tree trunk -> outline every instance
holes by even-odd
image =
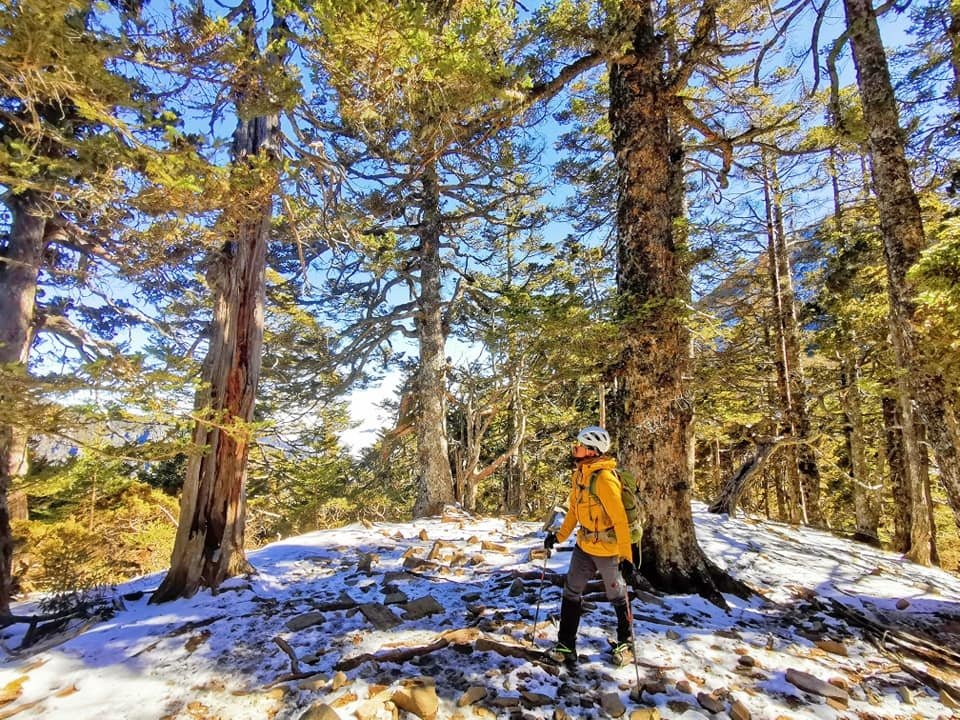
[[[717,497],[709,507],[709,512],[730,514],[734,512],[743,494],[749,485],[762,469],[766,461],[777,446],[777,442],[768,442],[760,445],[755,454],[751,456],[745,461],[734,475],[730,477],[719,492]]]
[[[509,405],[509,428],[507,441],[509,447],[516,447],[517,451],[507,460],[503,483],[504,508],[507,513],[518,514],[523,512],[526,501],[525,485],[526,481],[526,467],[523,449],[526,431],[526,416],[522,394],[522,376],[523,368],[522,363],[517,369],[511,388],[511,397]]]
[[[885,436],[885,455],[888,468],[892,502],[892,512],[894,528],[891,544],[894,551],[906,554],[910,549],[912,502],[904,449],[903,445],[902,426],[899,401],[894,397],[884,396],[882,400],[883,421]]]
[[[624,465],[636,474],[645,512],[641,570],[654,585],[672,592],[697,592],[719,604],[724,604],[720,590],[744,590],[708,560],[696,540],[691,509],[692,473],[688,463],[688,444],[692,439],[692,409],[689,403],[677,403],[677,399],[691,397],[684,382],[690,375],[685,308],[689,298],[689,269],[683,264],[687,245],[681,233],[683,209],[683,149],[678,131],[670,125],[670,109],[678,100],[665,80],[664,40],[655,33],[652,9],[647,1],[626,0],[621,4],[632,35],[633,55],[629,62],[614,62],[610,69],[610,119],[617,170],[617,226],[618,260],[617,278],[624,342],[619,371],[626,387],[620,450]]]
[[[431,164],[424,171],[421,180],[422,187],[419,268],[420,282],[419,309],[417,323],[420,363],[418,385],[420,396],[420,410],[417,422],[418,456],[419,463],[416,501],[412,511],[415,518],[440,514],[444,505],[454,501],[453,480],[448,455],[446,420],[447,367],[445,353],[445,333],[442,306],[440,256],[441,227],[439,186],[435,165]]]
[[[922,491],[916,471],[918,464],[910,447],[911,398],[915,400],[956,520],[960,524],[960,439],[955,413],[942,378],[925,365],[920,354],[916,330],[912,324],[917,292],[906,273],[917,259],[924,244],[924,235],[919,203],[912,186],[893,88],[874,10],[870,0],[844,0],[865,121],[868,129],[874,188],[877,198],[887,270],[892,342],[903,387],[903,425],[915,502]],[[929,565],[929,545],[915,539],[910,550],[911,559]],[[916,529],[920,514],[929,514],[914,507],[913,520]]]
[[[180,518],[169,572],[150,600],[154,603],[192,596],[202,587],[216,589],[225,579],[251,570],[244,551],[246,465],[249,451],[250,429],[261,365],[265,292],[266,251],[270,235],[273,198],[277,182],[276,174],[253,167],[255,157],[274,152],[279,126],[278,115],[239,120],[233,141],[233,172],[237,187],[233,205],[220,219],[226,239],[207,272],[207,280],[215,298],[209,345],[196,402],[199,418],[193,431],[193,444],[198,450],[189,458],[181,501]]]
[[[804,522],[819,527],[823,522],[819,499],[820,493],[820,474],[813,450],[809,444],[811,433],[807,401],[806,383],[800,361],[800,334],[796,313],[796,303],[793,289],[791,265],[784,226],[780,184],[775,159],[764,157],[764,191],[767,225],[769,274],[774,312],[774,328],[775,356],[782,412],[787,422],[785,430],[800,442],[792,446],[787,454],[790,485]]]
[[[960,104],[960,4],[955,0],[951,0],[950,5],[950,22],[947,32],[949,38],[951,50],[951,66],[953,79],[953,83],[950,93],[958,104]]]
[[[853,485],[853,493],[856,524],[855,539],[879,545],[878,531],[880,518],[879,492],[869,480],[866,459],[866,447],[860,397],[859,381],[860,369],[855,359],[848,356],[841,359],[841,375],[842,403],[845,417],[844,430],[847,440],[850,479]]]
[[[31,192],[9,197],[5,202],[12,215],[12,220],[7,247],[0,249],[0,350],[0,364],[8,371],[27,373],[26,365],[33,334],[32,329],[38,276],[44,250],[46,220],[36,196]],[[12,561],[13,542],[11,534],[8,494],[13,481],[27,472],[26,437],[22,429],[10,423],[1,423],[0,428],[0,613],[8,613],[13,590]],[[7,404],[11,402],[7,392],[0,388],[0,402]]]

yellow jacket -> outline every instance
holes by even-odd
[[[616,467],[616,459],[604,456],[588,459],[580,463],[573,473],[567,513],[563,525],[557,533],[558,542],[562,542],[568,538],[576,526],[580,526],[576,543],[586,553],[601,557],[618,556],[622,559],[632,559],[628,521],[621,497],[621,483],[616,473],[612,472]],[[594,491],[596,495],[589,493],[590,476],[596,474]]]

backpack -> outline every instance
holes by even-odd
[[[620,469],[611,469],[612,474],[616,475],[621,485],[621,499],[626,513],[630,536],[631,544],[639,543],[642,537],[642,524],[638,499],[636,478],[630,472]],[[590,475],[588,492],[593,496],[597,497],[595,490],[596,482],[596,471]]]

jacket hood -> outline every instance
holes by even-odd
[[[592,473],[601,469],[612,470],[617,467],[617,462],[613,457],[603,456],[594,458],[590,458],[578,464],[578,467],[586,474],[587,472]]]

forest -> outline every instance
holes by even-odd
[[[169,568],[151,602],[188,596],[250,569],[245,552],[278,538],[355,521],[429,517],[454,504],[477,514],[540,519],[566,496],[571,442],[580,426],[599,424],[610,430],[619,463],[637,478],[643,513],[642,574],[654,587],[715,598],[738,586],[703,553],[694,532],[690,502],[825,529],[957,572],[960,555],[960,214],[960,5],[954,0],[785,0],[764,4],[711,0],[0,0],[0,614],[22,593],[43,591],[60,604],[122,579]],[[341,438],[351,425],[349,398],[387,377],[402,378],[397,396],[381,393],[390,420],[370,446],[353,453]]]

